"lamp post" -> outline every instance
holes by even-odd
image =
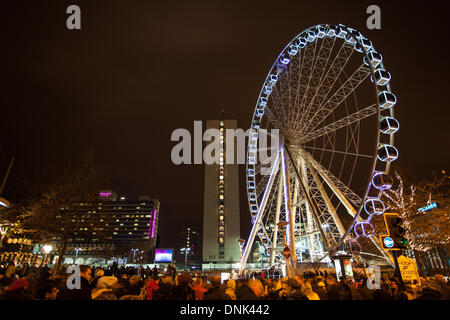
[[[138,249],[134,249],[130,250],[133,252],[133,263],[135,263],[135,254],[137,250],[138,252]]]
[[[75,248],[76,254],[74,263],[75,265],[77,260],[78,254],[78,252],[83,250],[81,249],[83,248]]]
[[[185,252],[185,259],[184,270],[186,270],[187,266],[187,255],[190,250],[190,248],[182,248],[181,250]]]
[[[50,245],[44,245],[43,248],[45,254],[44,259],[44,265],[48,254],[52,251],[53,247]]]

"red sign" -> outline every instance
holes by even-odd
[[[289,247],[285,247],[283,251],[283,256],[287,259],[288,259],[292,256],[291,255]]]

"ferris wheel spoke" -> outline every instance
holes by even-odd
[[[341,151],[333,149],[322,148],[316,147],[307,146],[303,146],[303,148],[329,152],[332,153],[336,153],[341,154],[354,156],[358,157],[369,158],[374,159],[375,157],[374,156],[358,153],[349,152],[345,151]]]
[[[333,191],[347,209],[351,215],[355,217],[356,211],[350,202],[358,206],[362,204],[362,199],[344,183],[337,178],[330,172],[327,170],[310,155],[306,152],[300,151],[302,157],[308,161],[324,180]]]
[[[302,102],[296,105],[299,111],[295,122],[295,132],[301,123],[301,120],[309,105],[309,102],[313,100],[319,90],[320,90],[322,81],[323,81],[336,40],[336,38],[332,38],[326,37],[321,41],[321,45],[317,56],[315,59],[313,68],[308,78],[308,81],[303,94]]]
[[[370,75],[371,71],[369,67],[364,64],[362,64],[345,82],[340,88],[336,90],[332,97],[329,98],[315,113],[310,119],[307,123],[306,127],[302,128],[305,133],[310,130],[315,130],[319,124],[343,102],[351,93],[355,91],[366,78]]]
[[[292,109],[292,113],[289,119],[290,124],[289,127],[291,132],[294,128],[300,116],[300,111],[304,100],[307,93],[310,88],[312,75],[313,75],[315,66],[317,59],[316,54],[318,41],[314,41],[314,46],[311,46],[311,50],[307,50],[303,56],[303,61],[304,65],[301,67],[306,71],[300,73],[299,83],[306,83],[306,87],[302,92],[300,101],[297,100],[295,104]],[[322,47],[319,50],[319,54],[322,49]]]
[[[302,137],[298,141],[298,143],[303,144],[327,134],[331,132],[336,131],[340,129],[348,126],[356,122],[358,122],[377,113],[378,111],[376,103],[362,109],[346,117],[336,121],[326,126],[311,132]]]
[[[315,111],[323,104],[325,99],[330,93],[335,84],[344,70],[345,67],[349,61],[354,51],[353,47],[348,46],[348,45],[345,41],[340,48],[338,53],[334,59],[322,80],[319,87],[314,96],[310,101],[300,122],[302,128],[306,127],[307,121],[313,116]]]

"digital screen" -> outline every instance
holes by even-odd
[[[156,249],[155,254],[155,262],[172,262],[173,250],[171,249]]]

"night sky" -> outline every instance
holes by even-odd
[[[402,125],[395,142],[401,154],[397,164],[423,178],[430,176],[432,170],[449,169],[449,50],[448,15],[440,1],[426,1],[419,5],[404,1],[364,1],[223,1],[123,1],[39,0],[2,2],[1,19],[1,78],[0,174],[4,173],[12,156],[17,159],[3,195],[7,198],[21,198],[20,181],[42,174],[49,168],[77,161],[85,149],[93,148],[97,165],[111,172],[111,188],[131,199],[141,195],[148,195],[161,201],[160,231],[162,247],[178,247],[178,238],[173,236],[185,224],[202,226],[203,196],[203,169],[202,165],[176,166],[171,163],[170,154],[175,143],[170,141],[172,130],[184,127],[193,133],[193,120],[218,119],[223,108],[227,118],[237,119],[239,127],[248,129],[260,88],[274,60],[289,41],[304,29],[320,23],[342,23],[360,31],[371,40],[384,58],[385,67],[392,75],[391,87],[398,98],[396,115]],[[66,8],[72,4],[80,5],[82,14],[82,29],[74,32],[66,28]],[[366,29],[366,7],[377,3],[382,9],[382,30]],[[241,236],[246,238],[249,231],[249,218],[245,187],[245,176],[241,175]]]

